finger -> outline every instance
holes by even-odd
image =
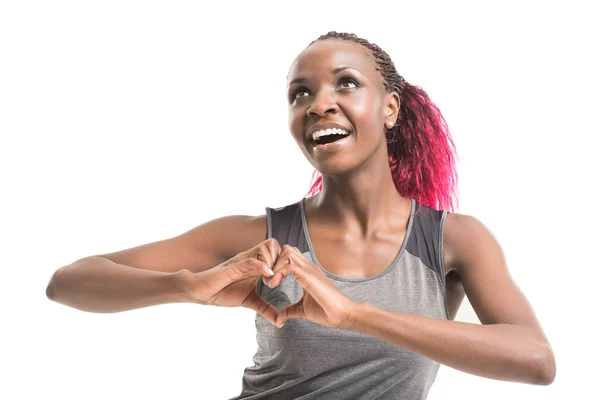
[[[262,242],[257,252],[257,258],[261,259],[265,259],[267,264],[271,269],[268,270],[269,276],[262,276],[263,284],[268,285],[268,278],[274,275],[273,274],[272,268],[278,257],[281,251],[280,246],[278,242],[275,238],[270,238]]]
[[[232,258],[232,260],[240,261],[244,259],[256,257],[257,253],[262,250],[268,252],[273,263],[276,259],[278,254],[279,245],[276,239],[270,238],[247,250],[241,252]],[[275,250],[271,250],[272,247]]]
[[[230,265],[220,267],[206,271],[213,275],[210,279],[214,280],[212,283],[219,287],[224,287],[230,284],[250,277],[261,276],[271,276],[265,263],[254,258],[250,258]]]
[[[274,273],[273,277],[267,280],[267,284],[271,287],[275,287],[279,285],[282,279],[281,273],[277,273],[284,268],[289,265],[293,252],[291,251],[292,247],[286,244],[282,247],[281,252],[275,264],[272,269]]]
[[[278,241],[274,238],[269,238],[271,239],[268,239],[264,242],[271,256],[271,260],[273,261],[273,264],[271,264],[271,268],[278,258],[281,252],[281,248]]]
[[[272,269],[280,251],[279,244],[276,239],[272,238],[262,243],[262,245],[257,255],[257,259],[259,257],[267,259],[266,263],[270,267],[267,271],[268,275],[262,277],[263,283],[268,286],[268,278],[271,278],[274,274]]]
[[[281,250],[278,241],[274,238],[269,238],[261,243],[255,247],[256,251],[263,253],[267,255],[270,262],[269,266],[272,267],[278,257]]]
[[[287,321],[291,319],[304,318],[306,317],[304,311],[303,305],[304,303],[303,299],[298,302],[283,309],[276,315],[275,325],[280,328]]]
[[[262,245],[257,251],[256,255],[256,259],[263,262],[265,266],[266,277],[272,277],[274,273],[270,267],[272,266],[274,262],[270,253],[266,245]]]
[[[244,260],[249,273],[246,277],[263,275],[263,277],[273,277],[274,273],[267,263],[261,260],[252,258],[253,259]],[[265,253],[260,253],[263,254]]]
[[[274,274],[270,284],[271,288],[279,286],[284,279],[293,274],[302,286],[306,286],[301,282],[306,279],[306,274],[304,272],[304,268],[306,265],[306,260],[303,256],[299,255],[292,251],[288,251],[286,255],[283,256],[284,260],[287,260],[287,264],[283,264],[273,269]]]
[[[274,238],[269,238],[266,242],[267,247],[269,250],[272,257],[273,262],[270,266],[273,271],[274,266],[278,259],[282,251],[282,249],[278,241]],[[265,285],[269,285],[271,277],[265,278],[267,277],[263,277],[263,282]]]
[[[278,311],[274,306],[266,301],[261,297],[260,297],[256,291],[253,291],[248,297],[246,301],[242,306],[253,310],[257,312],[274,325],[276,324],[276,319]]]

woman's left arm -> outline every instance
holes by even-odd
[[[444,226],[443,248],[452,251],[454,267],[459,274],[466,294],[482,325],[476,324],[431,318],[380,309],[367,302],[356,304],[350,318],[341,327],[377,337],[450,367],[469,373],[493,379],[544,385],[549,385],[554,381],[556,369],[553,351],[528,301],[510,276],[501,247],[489,230],[478,220],[471,216],[454,213],[448,213]]]

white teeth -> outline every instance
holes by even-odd
[[[349,132],[343,129],[337,128],[330,128],[328,129],[315,131],[312,135],[312,139],[316,141],[319,138],[326,135],[338,134],[339,135],[347,135],[350,133]]]

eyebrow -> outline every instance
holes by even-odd
[[[344,66],[342,67],[334,68],[334,69],[330,71],[334,74],[337,74],[345,70],[353,70],[363,75],[362,73],[355,68],[348,66]],[[290,86],[295,83],[308,81],[307,80],[309,79],[303,77],[299,77],[291,81],[291,82],[287,85]]]

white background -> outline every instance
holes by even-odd
[[[460,212],[476,216],[494,233],[504,249],[511,273],[532,304],[555,351],[559,374],[549,387],[490,380],[442,366],[428,399],[545,399],[590,398],[597,395],[598,330],[592,327],[598,314],[598,160],[599,63],[597,58],[600,29],[591,2],[498,2],[497,6],[475,2],[369,2],[219,3],[138,1],[5,2],[0,5],[0,123],[2,298],[1,366],[3,371],[0,399],[107,399],[225,399],[240,393],[242,375],[256,349],[253,310],[172,303],[115,314],[87,313],[49,301],[44,292],[54,270],[86,256],[119,250],[175,236],[213,218],[233,214],[263,215],[265,206],[278,207],[296,201],[307,192],[312,171],[287,129],[286,76],[291,61],[310,41],[331,30],[352,32],[385,48],[406,80],[424,88],[446,117],[459,152]],[[465,300],[456,320],[479,323],[469,303]]]

